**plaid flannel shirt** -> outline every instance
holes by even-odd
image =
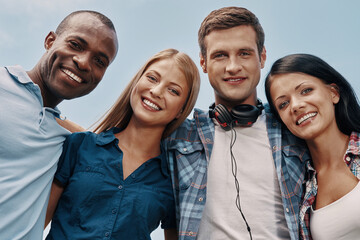
[[[194,109],[194,118],[191,120],[187,119],[165,142],[168,152],[169,167],[172,178],[177,208],[177,217],[180,240],[191,240],[196,239],[200,223],[206,200],[207,168],[210,158],[213,145],[214,133],[214,124],[208,113],[198,109]],[[299,209],[302,193],[302,186],[305,170],[305,162],[310,158],[304,142],[295,137],[286,129],[275,118],[270,112],[268,105],[265,105],[268,135],[273,154],[274,161],[281,192],[285,216],[290,234],[292,240],[298,240],[299,236],[298,219]]]
[[[310,208],[314,202],[317,194],[318,187],[316,177],[316,172],[310,162],[306,162],[306,171],[305,183],[306,187],[305,191],[302,206],[301,204],[299,219],[300,217],[300,239],[307,240],[312,240],[310,229]],[[354,132],[350,135],[350,138],[347,150],[344,156],[344,160],[354,175],[360,180],[360,133]]]

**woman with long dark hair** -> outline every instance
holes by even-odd
[[[279,118],[293,134],[305,140],[311,154],[312,161],[306,163],[305,189],[302,204],[300,208],[300,239],[337,239],[358,239],[360,235],[360,206],[358,202],[360,198],[360,107],[355,93],[350,85],[343,76],[323,60],[315,56],[307,54],[294,54],[283,57],[274,63],[265,81],[265,89],[267,98],[270,105]]]

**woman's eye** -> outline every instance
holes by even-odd
[[[281,102],[278,106],[278,107],[280,110],[284,108],[289,102],[290,101],[283,101],[285,102]]]
[[[180,95],[179,91],[175,90],[177,89],[170,88],[170,90],[169,88],[170,92],[178,96]]]
[[[149,75],[147,77],[149,81],[154,82],[158,81],[157,80],[156,77]]]
[[[307,89],[303,89],[301,92],[301,94],[306,94],[312,91],[314,89],[310,88],[305,88]]]

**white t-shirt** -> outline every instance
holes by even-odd
[[[311,207],[310,218],[310,228],[312,236],[314,240],[351,240],[360,239],[360,206],[359,202],[360,196],[360,181],[356,187],[344,196],[336,201],[328,205],[317,210],[313,210]]]
[[[276,173],[266,127],[266,115],[262,113],[252,127],[235,127],[236,133],[236,142],[232,149],[237,163],[237,176],[240,190],[239,191],[241,208],[250,227],[253,239],[290,239],[289,233],[284,214],[279,185]],[[215,135],[214,144],[208,168],[207,189],[207,198],[201,222],[197,239],[201,240],[242,239],[250,239],[245,223],[235,203],[237,194],[235,186],[235,179],[232,173],[232,167],[230,149],[230,143],[232,131],[224,131],[215,121]]]

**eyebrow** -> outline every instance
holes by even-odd
[[[161,78],[163,76],[157,71],[152,69],[148,69],[144,72],[147,73],[153,73],[157,75],[157,76]]]
[[[301,83],[295,87],[295,90],[297,90],[306,82],[303,82]]]
[[[295,90],[298,90],[302,85],[306,83],[307,82],[303,82],[301,83],[295,87]],[[282,95],[278,97],[273,101],[276,101],[280,99],[285,97],[285,95]]]
[[[155,70],[151,69],[149,70],[148,70],[144,73],[148,72],[149,73],[156,73],[154,74],[158,75],[158,77],[162,78],[162,75],[158,72]],[[173,81],[170,81],[170,84],[178,86],[182,91],[183,89],[183,87],[177,83]]]
[[[211,53],[210,51],[210,56],[211,56],[217,53],[228,52],[228,50],[220,49],[217,49],[213,50]],[[255,49],[251,48],[240,48],[238,51],[240,52],[247,51],[251,52],[255,52]]]
[[[251,48],[242,48],[238,50],[242,51],[246,51],[255,52],[255,49]]]

